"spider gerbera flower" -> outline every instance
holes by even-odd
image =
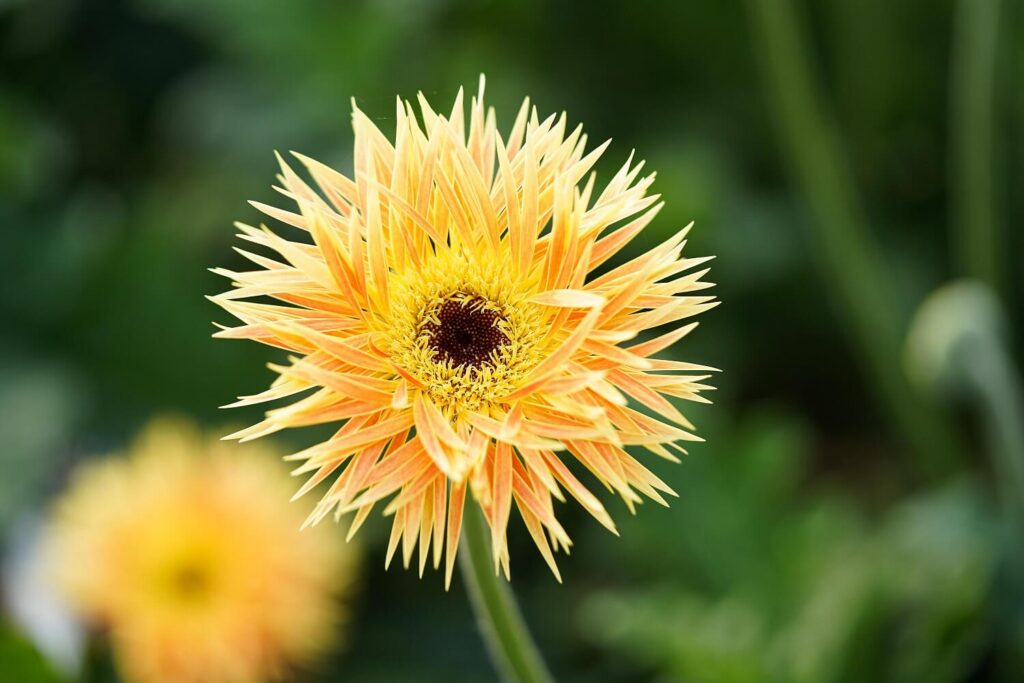
[[[335,535],[318,530],[311,534],[298,531],[303,515],[287,502],[292,482],[274,453],[260,447],[229,445],[183,421],[162,419],[149,426],[125,456],[86,464],[76,472],[70,488],[58,502],[46,541],[48,564],[55,584],[76,612],[108,635],[122,679],[139,683],[255,683],[279,679],[328,650],[334,641],[342,614],[337,603],[349,587],[355,570],[353,552]]]
[[[247,440],[293,426],[342,422],[334,436],[289,457],[302,463],[294,473],[310,475],[297,497],[334,477],[307,521],[354,513],[350,537],[379,501],[394,518],[386,562],[400,546],[407,567],[418,544],[421,574],[432,547],[435,568],[445,547],[446,584],[450,581],[467,490],[490,526],[494,564],[509,574],[506,529],[514,506],[556,578],[553,551],[570,549],[570,539],[554,515],[553,498],[563,502],[566,491],[610,531],[616,528],[602,504],[574,474],[578,462],[633,509],[643,494],[661,503],[672,490],[626,449],[631,445],[676,462],[679,441],[698,440],[691,425],[667,396],[699,401],[709,367],[652,357],[692,331],[697,323],[678,324],[715,305],[714,297],[703,295],[706,258],[681,257],[688,228],[630,260],[614,259],[652,220],[663,205],[646,192],[655,178],[630,158],[597,195],[592,169],[608,143],[588,152],[581,127],[568,132],[565,115],[541,119],[526,99],[507,137],[498,133],[494,111],[484,107],[482,80],[466,121],[461,90],[449,117],[436,113],[420,94],[418,119],[412,103],[398,99],[393,143],[353,104],[354,173],[351,178],[298,153],[315,189],[282,160],[278,191],[296,204],[289,211],[254,202],[256,208],[297,231],[289,240],[266,228],[237,224],[242,239],[277,253],[277,258],[239,250],[259,268],[244,272],[214,269],[234,282],[234,289],[212,299],[244,323],[221,330],[214,336],[251,339],[290,351],[288,362],[270,366],[279,376],[269,389],[231,405],[244,405],[302,395],[289,405],[267,411],[264,421],[231,436]]]

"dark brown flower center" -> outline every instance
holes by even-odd
[[[506,335],[499,329],[497,324],[501,317],[497,312],[481,307],[479,300],[467,299],[453,299],[445,302],[436,313],[437,323],[431,322],[424,323],[424,329],[428,336],[430,346],[434,351],[435,360],[451,363],[455,366],[473,365],[477,367],[489,361],[491,353],[507,341]]]

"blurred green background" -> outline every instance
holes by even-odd
[[[713,406],[683,406],[706,438],[681,466],[651,465],[682,496],[669,510],[646,505],[635,519],[613,501],[623,538],[615,539],[570,505],[560,511],[576,551],[561,563],[565,586],[550,577],[520,525],[512,529],[513,585],[551,667],[561,681],[796,682],[1024,681],[1024,540],[1019,372],[1024,240],[1017,226],[1024,208],[1024,13],[1019,2],[984,0],[746,0],[651,2],[504,0],[290,0],[1,0],[0,17],[0,529],[14,558],[19,530],[58,492],[75,461],[122,446],[150,416],[170,410],[194,415],[213,426],[255,418],[255,413],[219,413],[217,406],[267,385],[267,348],[213,341],[211,321],[225,316],[202,297],[227,286],[205,268],[237,265],[231,222],[260,220],[246,199],[273,200],[274,150],[298,150],[350,171],[352,97],[388,133],[395,99],[423,91],[439,110],[486,72],[489,98],[506,130],[525,94],[545,113],[564,110],[597,141],[615,138],[600,167],[606,180],[633,148],[660,174],[654,188],[669,204],[632,251],[637,253],[695,219],[689,254],[716,254],[711,277],[723,302],[673,354],[724,369]],[[494,681],[459,581],[445,594],[441,577],[381,567],[387,526],[379,519],[363,531],[369,558],[348,644],[309,681]],[[0,679],[14,681],[66,680],[35,650],[12,608],[0,633]],[[979,281],[937,301],[907,351],[905,341],[917,308],[937,287],[963,276]],[[289,447],[312,442],[309,431],[280,437]]]

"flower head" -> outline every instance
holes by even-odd
[[[438,115],[420,95],[418,119],[411,102],[397,101],[395,141],[391,141],[356,107],[353,178],[297,154],[316,187],[309,185],[281,159],[280,192],[294,203],[292,211],[254,203],[262,212],[298,230],[289,240],[266,228],[239,224],[240,238],[276,253],[276,257],[242,251],[258,268],[244,272],[214,270],[232,280],[236,288],[212,299],[242,321],[241,327],[224,328],[215,336],[253,339],[291,352],[286,364],[270,366],[280,375],[269,389],[232,405],[244,405],[302,395],[286,406],[270,410],[262,422],[233,436],[246,440],[293,426],[342,422],[332,438],[289,457],[302,463],[295,473],[311,475],[298,496],[334,477],[308,521],[354,513],[351,535],[380,500],[394,517],[388,562],[400,543],[407,566],[418,543],[421,573],[432,547],[436,567],[446,546],[446,581],[450,579],[467,491],[484,512],[491,531],[494,562],[508,573],[507,525],[514,506],[557,577],[552,550],[569,549],[570,539],[554,515],[553,501],[568,492],[608,529],[616,528],[603,506],[577,478],[569,461],[577,461],[633,508],[642,493],[658,501],[671,490],[625,448],[634,445],[673,461],[677,441],[696,440],[690,423],[666,397],[699,400],[708,367],[652,357],[697,326],[678,324],[715,305],[714,297],[703,295],[706,258],[682,258],[686,230],[614,268],[606,266],[659,212],[658,196],[646,195],[655,175],[640,176],[643,163],[628,160],[598,194],[591,170],[608,143],[588,152],[581,127],[568,132],[565,115],[543,119],[525,101],[507,137],[498,132],[494,111],[484,107],[482,84],[465,121],[461,91],[449,116]]]
[[[339,623],[335,600],[351,580],[353,553],[331,534],[300,532],[301,514],[286,501],[290,478],[262,448],[233,447],[203,435],[187,423],[161,420],[147,429],[125,458],[113,458],[84,465],[57,506],[47,539],[49,562],[57,585],[80,615],[109,632],[118,665],[127,680],[143,683],[249,683],[277,679],[292,667],[304,664],[330,646]]]

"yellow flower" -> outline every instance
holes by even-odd
[[[263,422],[232,435],[245,441],[291,426],[344,422],[331,439],[289,457],[302,463],[294,473],[311,475],[297,496],[336,476],[307,522],[354,512],[350,537],[378,502],[391,497],[384,513],[394,515],[388,563],[401,541],[406,566],[418,543],[421,574],[432,545],[435,568],[446,544],[446,583],[450,580],[467,490],[484,512],[491,531],[494,563],[508,573],[507,526],[513,505],[557,578],[552,550],[568,550],[571,541],[552,510],[566,491],[609,530],[616,530],[604,507],[575,476],[568,462],[575,459],[633,508],[642,493],[659,502],[673,491],[625,449],[634,445],[673,461],[677,441],[696,440],[692,426],[666,396],[699,401],[709,367],[652,357],[697,326],[677,324],[715,305],[714,297],[696,294],[706,288],[704,259],[680,256],[688,228],[613,269],[606,266],[656,215],[663,204],[647,193],[655,175],[640,176],[643,163],[628,160],[598,194],[591,169],[608,144],[587,153],[583,129],[567,130],[565,116],[542,119],[525,101],[507,138],[498,133],[493,109],[484,108],[482,80],[465,122],[461,90],[449,117],[434,112],[421,94],[419,121],[410,102],[397,101],[394,143],[354,106],[354,178],[297,154],[316,185],[312,188],[281,159],[280,192],[296,204],[292,212],[255,202],[256,208],[299,231],[292,241],[266,228],[237,224],[242,239],[277,253],[275,258],[239,250],[259,268],[244,272],[214,269],[234,282],[234,289],[212,299],[244,323],[214,336],[252,339],[291,352],[287,363],[270,367],[280,375],[269,389],[231,405],[246,405],[304,394],[289,405],[268,411]],[[650,339],[627,346],[623,343],[651,331]]]
[[[190,424],[159,420],[145,431],[126,458],[113,458],[83,465],[56,508],[47,539],[47,555],[57,586],[83,618],[108,630],[119,668],[127,680],[143,683],[248,683],[276,679],[322,653],[333,641],[340,623],[336,602],[353,577],[353,552],[328,532],[300,532],[301,513],[286,501],[291,481],[271,454],[259,448],[234,447],[200,433]]]

